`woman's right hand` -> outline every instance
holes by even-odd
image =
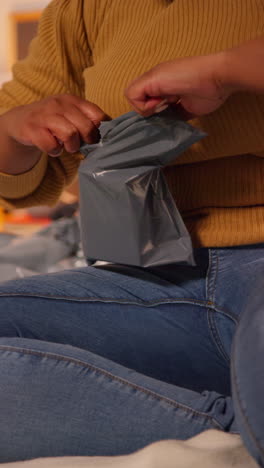
[[[45,152],[54,157],[60,156],[64,148],[69,153],[74,153],[78,151],[82,141],[89,143],[96,143],[99,138],[99,133],[98,128],[102,120],[106,120],[107,117],[101,109],[94,104],[72,95],[56,95],[28,105],[17,107],[4,114],[0,118],[0,128],[6,132],[8,137],[18,144],[27,147],[35,148],[39,154]]]

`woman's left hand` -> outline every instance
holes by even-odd
[[[135,110],[144,116],[148,116],[160,110],[170,103],[179,103],[181,107],[188,115],[197,116],[208,114],[216,110],[224,103],[231,93],[231,90],[226,87],[221,81],[221,70],[224,65],[225,56],[224,52],[211,55],[183,58],[172,61],[159,64],[132,82],[125,91],[125,95]]]

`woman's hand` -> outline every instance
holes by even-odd
[[[221,79],[221,72],[225,65],[225,53],[219,53],[213,55],[185,58],[159,64],[132,82],[128,87],[125,94],[134,109],[144,116],[148,116],[163,109],[170,103],[179,104],[188,116],[197,116],[211,113],[219,108],[226,100],[232,92],[231,87],[225,86]]]
[[[33,147],[42,152],[46,152],[51,156],[58,157],[62,152],[63,148],[70,153],[74,153],[78,151],[82,140],[87,143],[94,143],[98,141],[99,134],[98,129],[101,121],[108,118],[101,109],[97,106],[80,98],[70,95],[59,95],[50,97],[44,100],[28,105],[15,108],[1,116],[0,123],[1,129],[5,130],[8,137],[17,143],[29,147]]]

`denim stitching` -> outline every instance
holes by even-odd
[[[209,259],[208,266],[206,274],[206,297],[207,301],[209,297],[209,282],[210,274],[212,266],[212,253],[210,248],[209,250]]]
[[[214,304],[212,307],[207,307],[211,310],[213,310],[222,314],[226,316],[232,320],[235,324],[236,326],[238,323],[238,318],[231,312],[221,308]]]
[[[225,350],[221,339],[218,332],[214,319],[214,315],[212,312],[212,310],[208,309],[207,320],[208,318],[208,326],[212,337],[217,349],[228,365],[230,365],[230,358],[227,354]]]
[[[216,290],[218,274],[219,270],[219,257],[217,252],[215,249],[216,266],[215,271],[215,275],[213,289],[213,302],[215,303]]]
[[[169,398],[163,396],[153,391],[147,389],[131,382],[125,379],[116,376],[110,372],[87,363],[82,361],[81,360],[52,353],[45,352],[15,347],[10,346],[0,345],[0,350],[5,351],[15,352],[23,354],[35,356],[41,358],[45,357],[51,359],[59,361],[69,362],[76,366],[80,366],[88,369],[98,374],[103,375],[108,378],[146,394],[159,401],[164,401],[169,405],[179,409],[183,410],[196,416],[201,416],[210,421],[219,428],[223,430],[224,428],[220,423],[211,416],[205,413],[197,411],[187,406],[181,404]]]
[[[210,270],[208,273],[208,297],[207,299],[211,301],[213,304],[215,301],[215,295],[216,283],[218,271],[218,257],[216,251],[211,249],[211,259]]]
[[[234,314],[229,310],[219,307],[218,306],[215,302],[215,295],[217,276],[219,268],[219,258],[215,249],[209,249],[209,263],[206,278],[206,298],[208,302],[208,303],[213,304],[212,305],[211,309],[215,309],[218,312],[222,313],[227,316],[237,324],[238,323],[238,319],[236,314]],[[213,271],[213,273],[215,272],[214,278],[213,293],[213,297],[210,298],[212,282],[210,276]],[[213,257],[215,253],[216,264],[216,268],[214,268],[213,261]]]
[[[218,344],[215,338],[211,324],[212,311],[208,307],[207,312],[207,323],[209,331],[211,338],[211,339],[213,343],[216,348],[217,353],[222,360],[224,357],[224,361],[226,361],[225,356],[224,356],[219,348]]]
[[[60,296],[52,295],[37,293],[10,293],[6,292],[4,293],[0,293],[0,297],[20,297],[29,298],[33,297],[37,298],[48,299],[65,300],[71,302],[94,302],[117,303],[130,305],[147,306],[145,307],[156,305],[179,302],[184,302],[191,303],[196,305],[205,306],[210,306],[214,305],[209,301],[206,301],[197,299],[181,298],[173,298],[159,299],[151,301],[142,301],[130,300],[119,298],[110,298],[88,297],[84,297],[80,298],[71,296]]]
[[[6,297],[10,298],[14,297],[29,298],[38,298],[50,300],[55,300],[73,302],[87,302],[112,303],[130,305],[148,307],[153,307],[165,304],[180,304],[185,303],[189,305],[191,304],[216,310],[217,312],[222,313],[227,316],[236,323],[238,322],[237,317],[229,311],[219,307],[215,304],[210,301],[205,301],[197,299],[181,298],[172,298],[162,299],[151,301],[130,301],[126,299],[120,299],[91,297],[87,297],[81,298],[69,296],[59,296],[35,293],[10,293],[6,292],[4,293],[0,293],[0,297]]]
[[[230,359],[225,350],[220,336],[217,329],[212,311],[216,311],[222,313],[228,317],[237,324],[236,316],[231,313],[231,312],[217,307],[215,303],[215,299],[217,279],[219,268],[219,258],[216,250],[210,249],[209,254],[209,265],[207,279],[207,299],[211,301],[215,306],[208,308],[207,312],[207,316],[208,326],[212,337],[217,349],[228,365],[230,364]]]

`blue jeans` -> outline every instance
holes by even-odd
[[[185,439],[210,428],[234,432],[240,431],[251,452],[259,462],[263,464],[264,412],[255,409],[264,390],[263,373],[261,366],[263,351],[262,339],[264,318],[263,301],[264,245],[227,249],[200,249],[195,252],[197,267],[190,267],[174,265],[146,270],[115,265],[85,268],[8,282],[0,284],[0,377],[0,462],[44,456],[83,455],[114,455],[128,453],[156,440],[172,438]],[[231,385],[230,370],[231,344],[242,313],[243,317],[236,333],[235,357],[231,358],[233,369]],[[252,402],[245,420],[245,402]],[[246,339],[251,348],[249,354],[243,344]],[[257,321],[259,340],[255,339]],[[248,418],[252,420],[250,432]],[[254,360],[251,366],[249,356]],[[251,384],[252,392],[247,393]],[[242,346],[244,359],[240,352]]]

